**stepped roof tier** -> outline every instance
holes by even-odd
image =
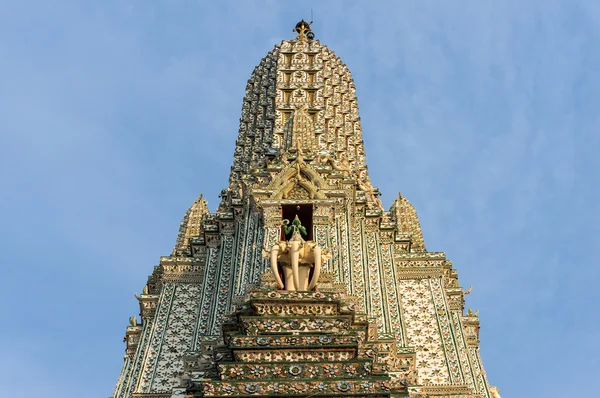
[[[490,386],[480,358],[478,313],[463,307],[468,292],[460,286],[457,272],[442,252],[427,252],[416,210],[401,194],[387,211],[382,207],[379,190],[371,184],[367,168],[355,86],[348,68],[331,50],[316,40],[310,24],[302,20],[294,27],[295,39],[283,41],[264,57],[248,79],[229,182],[216,212],[212,214],[201,194],[183,217],[172,255],[161,258],[138,297],[142,322],[132,317],[126,331],[126,355],[113,398],[141,398],[275,396],[434,397],[499,398],[498,389]]]

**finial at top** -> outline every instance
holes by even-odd
[[[313,40],[314,38],[314,34],[311,29],[310,26],[313,22],[308,23],[302,19],[301,21],[297,23],[293,31],[294,32],[296,33],[298,41],[299,40]]]

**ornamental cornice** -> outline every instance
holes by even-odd
[[[473,313],[469,308],[468,314],[461,318],[463,324],[465,337],[468,345],[472,347],[478,347],[479,341],[480,343],[479,336],[480,324],[477,312]]]
[[[205,233],[206,246],[212,248],[216,248],[220,246],[221,244],[221,236],[218,232],[218,230],[214,232],[209,234],[209,232]]]
[[[383,230],[394,230],[395,228],[395,224],[396,223],[387,221],[387,222],[382,220],[380,223],[380,229]]]
[[[127,326],[126,333],[124,339],[126,343],[126,356],[133,357],[137,348],[139,344],[140,336],[142,332],[142,324],[137,324],[134,326]]]
[[[439,395],[443,395],[446,398],[456,397],[465,398],[481,398],[481,395],[477,394],[474,394],[470,387],[464,384],[458,384],[454,385],[450,384],[451,385],[424,385],[417,388],[419,393],[424,393],[423,397],[428,397],[434,398]],[[421,397],[421,395],[416,395],[417,397]]]
[[[420,260],[429,260],[433,259],[438,260],[446,260],[446,256],[445,252],[408,252],[406,253],[399,253],[395,255],[395,260],[399,261],[408,260],[413,260],[411,261]]]
[[[160,264],[161,266],[165,265],[184,264],[200,264],[204,263],[204,259],[200,257],[174,257],[164,256],[160,258]]]
[[[370,218],[379,218],[383,215],[383,211],[380,209],[365,208],[365,217]]]
[[[220,224],[220,229],[222,234],[228,236],[233,236],[235,232],[235,223],[232,215],[232,217],[226,221],[221,221]]]
[[[417,279],[438,278],[443,277],[443,270],[441,267],[419,268],[407,268],[397,267],[396,272],[397,278],[402,280],[405,279]]]
[[[267,207],[271,207],[278,206],[286,204],[305,204],[326,205],[330,205],[332,206],[337,204],[337,201],[332,199],[304,199],[300,200],[296,199],[266,199],[261,201],[261,205],[266,208]]]
[[[140,307],[140,313],[143,321],[154,317],[159,299],[158,295],[143,294],[135,297],[138,299]]]
[[[388,246],[393,244],[393,233],[389,232],[389,230],[381,230],[380,228],[380,240],[382,245],[384,245]]]
[[[162,257],[161,259],[160,266],[162,270],[161,276],[161,280],[166,281],[172,281],[184,283],[199,283],[203,282],[206,263],[198,258],[180,257],[172,258],[174,257]]]
[[[447,288],[445,289],[447,296],[450,310],[463,312],[464,308],[464,293],[461,287],[454,287],[452,288]]]
[[[429,268],[436,267],[442,269],[442,271],[445,271],[444,265],[443,261],[433,259],[433,260],[401,261],[396,261],[396,265],[400,268]]]

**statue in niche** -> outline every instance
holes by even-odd
[[[292,233],[292,239],[296,238],[302,239],[300,235],[307,236],[307,232],[305,227],[301,225],[301,221],[299,220],[298,215],[296,215],[290,226],[289,220],[283,220],[282,224],[284,228],[284,232],[286,236]]]
[[[302,236],[307,236],[307,231],[296,214],[295,218],[291,222],[284,219],[282,223],[286,237],[291,233],[291,238],[288,240],[282,240],[269,250],[263,249],[264,257],[270,259],[271,270],[276,281],[278,289],[282,289],[288,291],[305,291],[316,290],[318,280],[320,275],[322,263],[332,257],[328,249],[323,249],[315,242],[311,240],[305,241]]]

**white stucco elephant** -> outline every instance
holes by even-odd
[[[315,289],[320,275],[322,263],[331,258],[328,249],[323,250],[313,241],[304,241],[301,239],[293,239],[289,241],[281,241],[265,253],[270,260],[271,269],[279,289],[284,289],[290,291],[305,291]],[[284,277],[282,281],[279,273],[280,266]],[[309,279],[311,269],[313,269],[312,275]]]

